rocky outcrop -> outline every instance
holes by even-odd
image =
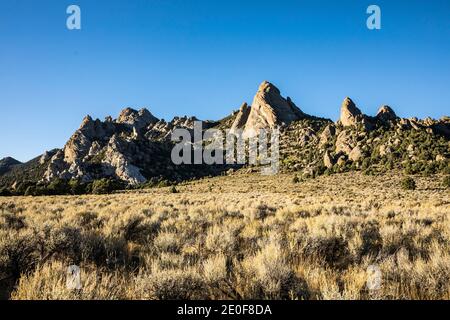
[[[248,120],[248,118],[250,114],[250,109],[247,104],[248,103],[243,103],[243,104],[240,108],[235,117],[235,119],[230,129],[231,133],[235,133],[239,130],[244,128]]]
[[[131,184],[141,183],[146,180],[140,175],[138,170],[131,166],[124,156],[111,147],[111,143],[117,135],[123,135],[131,139],[135,139],[139,137],[138,131],[142,130],[147,126],[158,121],[148,110],[144,109],[138,111],[128,108],[121,112],[118,119],[114,121],[111,117],[107,117],[104,122],[97,119],[93,120],[90,116],[86,116],[83,120],[79,128],[70,138],[63,149],[57,153],[51,158],[44,176],[44,180],[50,181],[56,178],[67,179],[79,179],[83,181],[90,181],[96,176],[102,177],[109,176],[117,178]],[[98,168],[94,170],[94,165],[100,166],[100,172]]]
[[[326,151],[323,158],[323,162],[325,167],[329,169],[331,169],[333,166],[333,160],[329,152],[327,151]]]
[[[127,153],[123,152],[124,147],[120,144],[124,144],[126,149],[128,145],[125,141],[121,140],[117,135],[113,135],[108,144],[105,151],[105,156],[102,162],[105,168],[105,173],[117,176],[120,180],[125,181],[132,185],[134,185],[146,182],[147,180],[142,174],[140,168],[136,166],[131,164],[132,159],[127,159]]]
[[[69,164],[73,163],[78,159],[83,159],[89,152],[91,145],[93,141],[87,137],[81,132],[77,131],[69,140],[64,148],[64,161]]]
[[[193,130],[195,122],[200,120],[195,117],[190,117],[185,116],[181,117],[174,117],[170,122],[166,122],[163,118],[154,124],[149,125],[146,129],[145,138],[151,140],[165,141],[169,141],[173,129],[177,128],[181,128],[188,129],[189,131]],[[203,128],[206,128],[205,122],[203,122]]]
[[[351,151],[348,156],[350,160],[356,162],[361,160],[363,156],[363,153],[360,147],[359,146],[355,146]]]
[[[306,127],[308,128],[304,128],[297,131],[298,137],[298,141],[297,139],[298,144],[300,147],[304,147],[314,141],[316,141],[319,139],[318,138],[315,131],[310,127]]]
[[[429,126],[434,134],[442,135],[448,139],[450,138],[450,117],[442,117],[441,119],[437,120],[433,120],[431,124]]]
[[[337,137],[336,143],[335,146],[335,153],[343,153],[347,155],[351,154],[350,153],[353,149],[354,145],[354,141],[351,132],[347,130],[343,130]]]
[[[333,124],[329,124],[331,125],[326,126],[322,133],[320,135],[319,146],[323,146],[331,142],[333,138],[336,134],[336,128]]]
[[[68,175],[67,168],[68,170],[68,165],[64,160],[64,151],[62,150],[58,150],[51,158],[44,175],[43,179],[47,181],[50,181],[57,178],[62,178],[66,177],[69,178]]]
[[[78,129],[70,138],[63,149],[59,151],[49,159],[45,156],[48,163],[43,179],[49,182],[55,178],[68,179],[78,179],[84,181],[88,181],[99,178],[110,177],[121,180],[131,185],[143,183],[148,180],[143,172],[152,175],[157,175],[169,167],[170,157],[167,153],[172,130],[176,128],[185,128],[190,130],[194,129],[194,122],[199,120],[194,117],[176,117],[169,122],[155,118],[146,108],[138,111],[127,107],[120,114],[116,121],[110,117],[106,117],[105,121],[93,120],[90,116],[86,116]]]
[[[42,165],[43,165],[50,160],[53,156],[58,150],[56,148],[55,150],[49,151],[47,151],[42,154],[39,159],[39,164]]]
[[[117,123],[124,124],[137,128],[139,130],[146,127],[151,124],[158,122],[158,119],[151,114],[147,109],[143,108],[138,111],[131,108],[125,108],[120,114],[117,120]]]
[[[397,116],[391,107],[384,105],[378,111],[376,117],[378,120],[385,121],[391,121],[397,119]]]
[[[359,108],[357,108],[354,102],[348,97],[346,97],[343,102],[341,108],[340,118],[339,120],[341,124],[345,127],[346,126],[353,126],[362,121],[363,117],[363,115]]]
[[[306,117],[306,115],[293,103],[289,97],[285,99],[281,95],[279,89],[269,82],[265,81],[260,85],[254,98],[244,129],[244,136],[251,136],[257,134],[260,129],[265,129],[272,128],[283,125],[288,125],[292,122]]]
[[[104,177],[114,177],[131,184],[137,184],[145,182],[149,174],[158,174],[164,165],[158,167],[158,163],[170,163],[170,157],[162,158],[157,154],[161,148],[165,150],[170,143],[171,132],[176,128],[185,128],[193,131],[195,121],[199,121],[194,117],[176,117],[170,122],[154,117],[148,110],[144,109],[137,111],[131,108],[125,108],[115,120],[107,116],[105,121],[95,120],[88,116],[84,118],[78,130],[74,133],[61,151],[51,157],[48,164],[44,178],[48,181],[56,178],[89,180]],[[255,97],[252,108],[244,104],[235,116],[232,129],[242,129],[247,132],[256,131],[262,128],[272,128],[276,126],[286,125],[305,116],[289,98],[284,99],[277,88],[268,82],[264,82],[260,87]],[[306,145],[311,139],[318,140],[313,129],[305,129],[298,137],[302,145]],[[203,122],[204,129],[215,126],[215,122]],[[156,168],[152,168],[152,164],[156,164]]]
[[[365,129],[365,130],[369,130],[373,129],[376,125],[374,119],[363,114],[361,111],[349,97],[346,97],[343,102],[341,108],[340,118],[338,122],[345,127],[361,127]]]

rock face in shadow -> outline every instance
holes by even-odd
[[[14,166],[20,165],[21,163],[21,162],[13,158],[9,157],[4,157],[6,158],[0,159],[0,174],[6,173],[8,171]]]
[[[248,118],[250,114],[250,107],[248,107],[247,103],[244,103],[240,108],[236,115],[235,119],[230,130],[233,133],[237,133],[238,130],[242,130],[245,126],[248,120]]]
[[[391,121],[397,119],[397,116],[391,107],[385,105],[381,107],[380,108],[377,113],[376,117],[378,120],[385,121]]]

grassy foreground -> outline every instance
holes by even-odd
[[[0,197],[0,294],[2,298],[23,299],[359,299],[450,299],[450,192],[442,187],[442,176],[415,177],[416,190],[402,190],[401,184],[402,175],[393,173],[379,176],[366,176],[359,173],[345,173],[294,183],[292,174],[267,177],[256,174],[212,178],[167,188],[160,188],[101,196]],[[67,267],[73,264],[81,266],[82,290],[69,290],[66,285]],[[373,290],[367,289],[368,269],[371,265],[381,270],[381,286]]]

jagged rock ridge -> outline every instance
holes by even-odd
[[[269,82],[265,81],[259,86],[251,106],[244,103],[238,111],[220,121],[203,121],[204,128],[232,129],[231,131],[243,130],[245,136],[250,136],[260,129],[279,127],[281,131],[280,151],[283,170],[301,172],[307,175],[314,175],[326,171],[335,172],[352,169],[361,170],[386,164],[390,167],[417,168],[429,168],[434,172],[449,169],[449,156],[450,118],[446,117],[439,120],[428,119],[420,120],[415,118],[405,119],[399,118],[390,106],[385,105],[380,108],[376,116],[366,116],[348,96],[342,104],[340,118],[336,122],[307,115],[296,106],[289,97],[283,99],[279,89]],[[170,139],[172,130],[181,127],[192,131],[195,117],[176,117],[169,122],[157,118],[146,109],[136,110],[126,107],[115,120],[109,116],[103,121],[86,116],[81,124],[62,149],[49,151],[27,163],[21,164],[8,159],[0,161],[0,186],[8,186],[22,179],[49,181],[56,179],[74,179],[86,181],[107,177],[119,179],[131,185],[145,183],[149,178],[159,176],[176,180],[188,176],[190,171],[205,171],[205,168],[175,166],[170,159],[171,144]]]
[[[195,117],[175,117],[172,121],[168,122],[156,118],[145,108],[138,111],[130,108],[125,108],[115,121],[109,116],[104,121],[94,120],[89,116],[85,117],[79,128],[71,137],[63,149],[58,151],[51,159],[43,179],[49,181],[56,178],[69,179],[79,179],[83,181],[87,181],[104,176],[117,178],[133,185],[147,182],[147,177],[153,173],[157,175],[158,170],[164,171],[171,170],[170,155],[168,147],[164,142],[169,141],[171,130],[176,127],[181,127],[192,129]]]
[[[287,168],[291,170],[301,170],[305,175],[319,174],[325,171],[336,172],[354,169],[361,170],[373,169],[378,170],[401,168],[413,173],[418,172],[449,172],[449,158],[450,148],[449,137],[450,120],[447,116],[439,120],[430,119],[420,120],[416,118],[404,119],[398,117],[392,108],[386,105],[382,106],[374,117],[363,114],[350,97],[346,97],[342,102],[340,119],[334,123],[330,121],[322,121],[316,124],[316,128],[312,127],[313,121],[296,123],[284,132],[285,147],[283,157]],[[304,143],[305,132],[308,132],[308,144]]]

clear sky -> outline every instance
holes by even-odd
[[[24,162],[54,147],[62,147],[86,114],[102,119],[109,114],[115,118],[123,107],[147,107],[155,116],[169,120],[176,115],[194,115],[202,119],[218,119],[227,115],[245,101],[250,102],[260,82],[267,79],[275,84],[305,112],[337,120],[340,106],[345,96],[350,96],[366,114],[374,114],[380,105],[389,103],[401,117],[419,116],[439,118],[450,113],[450,0],[419,1],[345,0],[336,1],[192,0],[52,0],[1,0],[0,6],[0,158],[10,155]],[[66,27],[66,8],[71,4],[80,5],[82,30],[69,31]],[[366,27],[366,9],[372,3],[381,7],[382,30],[371,30]]]

